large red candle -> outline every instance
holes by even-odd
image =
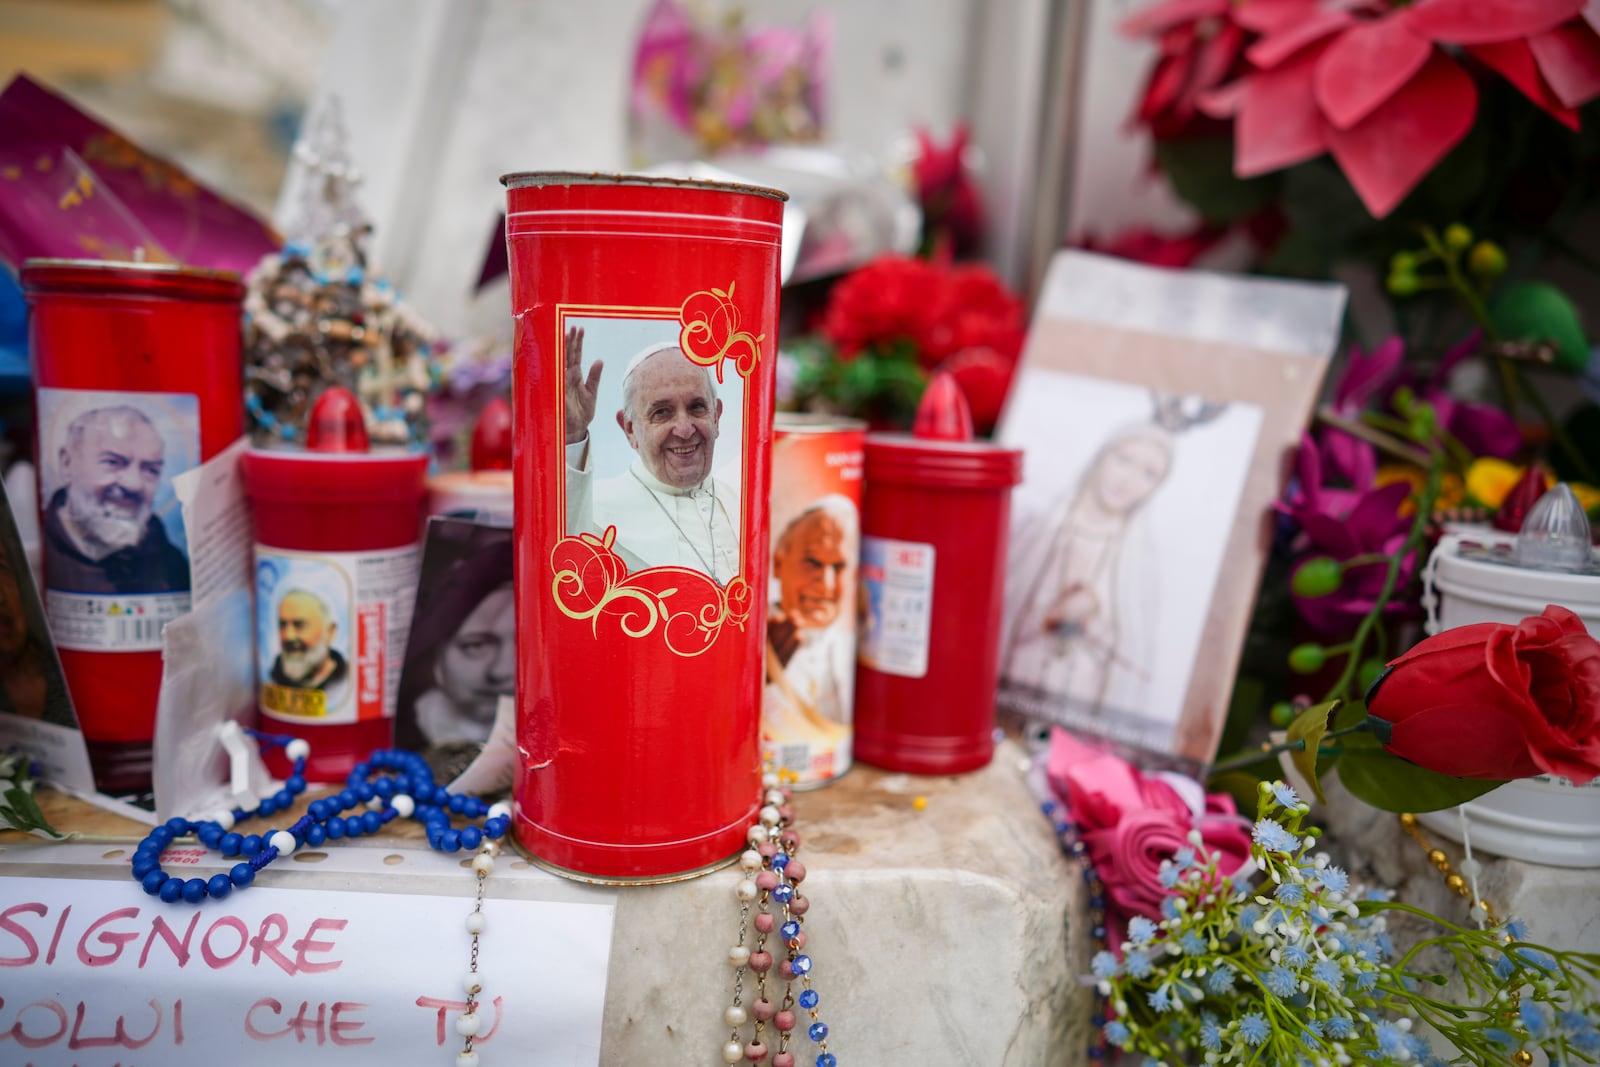
[[[46,610],[100,789],[113,794],[149,790],[151,750],[162,671],[161,627],[191,606],[186,536],[170,479],[229,446],[243,431],[241,336],[242,283],[233,274],[160,265],[93,261],[30,260],[20,274],[30,308]]]
[[[516,840],[556,871],[586,878],[642,881],[674,877],[716,864],[741,848],[757,802],[770,449],[783,193],[720,183],[566,174],[508,176],[508,244],[515,327],[515,547],[518,622]]]

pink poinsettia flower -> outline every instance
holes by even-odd
[[[1320,451],[1314,439],[1307,433],[1297,454],[1295,486],[1290,497],[1276,506],[1300,527],[1303,560],[1326,556],[1342,562],[1372,553],[1391,557],[1403,548],[1411,522],[1400,510],[1412,490],[1408,483],[1398,482],[1375,488],[1340,489],[1325,485]],[[1326,635],[1346,634],[1372,609],[1383,584],[1387,561],[1351,565],[1346,571],[1336,592],[1316,598],[1292,597],[1299,615],[1313,628]],[[1417,566],[1414,552],[1403,561],[1398,578],[1400,589],[1408,582]],[[1403,600],[1391,600],[1384,610],[1394,612],[1406,610]]]
[[[1155,38],[1159,55],[1146,81],[1131,123],[1148,127],[1157,139],[1173,137],[1190,131],[1196,118],[1203,118],[1198,107],[1201,97],[1237,74],[1249,33],[1233,16],[1240,6],[1228,0],[1165,0],[1124,20],[1120,28],[1126,35]]]
[[[1419,0],[1405,5],[1380,0],[1271,0],[1243,5],[1241,19],[1263,34],[1245,53],[1257,70],[1200,101],[1209,114],[1237,117],[1235,171],[1242,177],[1254,176],[1331,153],[1372,215],[1385,217],[1472,128],[1479,94],[1472,75],[1457,59],[1458,52],[1472,56],[1500,74],[1551,115],[1576,129],[1575,106],[1600,94],[1600,42],[1585,15],[1585,0]]]

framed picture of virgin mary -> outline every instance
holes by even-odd
[[[1029,722],[1054,724],[1107,743],[1146,763],[1198,771],[1215,753],[1248,620],[1270,540],[1270,506],[1321,383],[1343,303],[1342,289],[1145,268],[1079,253],[1065,253],[1052,266],[999,434],[1004,444],[1025,449],[1024,481],[1014,493],[999,704]]]

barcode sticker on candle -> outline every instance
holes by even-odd
[[[920,678],[927,674],[936,552],[932,544],[863,536],[861,550],[861,572],[864,609],[860,632],[858,662],[885,673]]]

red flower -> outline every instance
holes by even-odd
[[[1184,268],[1193,265],[1198,258],[1217,244],[1229,231],[1224,227],[1202,223],[1187,232],[1175,235],[1167,235],[1148,228],[1136,227],[1119,231],[1103,243],[1087,237],[1080,243],[1083,248],[1136,262],[1171,268]]]
[[[1377,0],[1259,0],[1240,8],[1239,21],[1264,33],[1245,53],[1255,70],[1238,81],[1210,93],[1201,103],[1210,114],[1237,116],[1235,170],[1241,178],[1269,172],[1331,152],[1372,215],[1383,218],[1470,131],[1476,115],[1477,89],[1472,76],[1456,59],[1457,49],[1493,68],[1558,120],[1577,127],[1574,107],[1600,94],[1600,39],[1582,15],[1585,0],[1423,0],[1403,5]]]
[[[1247,39],[1246,30],[1232,17],[1237,6],[1229,0],[1167,0],[1126,19],[1120,28],[1128,35],[1154,37],[1159,51],[1132,121],[1149,127],[1153,136],[1159,139],[1190,132],[1199,114],[1198,103],[1203,96],[1237,73]]]
[[[822,333],[836,346],[842,358],[851,359],[864,348],[907,341],[915,343],[926,337],[932,328],[941,303],[944,280],[940,272],[926,260],[897,256],[883,256],[841,279],[832,290],[822,324]]]
[[[974,251],[981,241],[984,225],[984,210],[981,195],[967,164],[970,133],[965,124],[957,124],[948,146],[939,146],[925,129],[915,131],[920,152],[911,165],[920,207],[923,211],[926,240],[932,245],[946,245],[958,255]]]
[[[1581,619],[1566,608],[1553,605],[1518,624],[1482,623],[1453,628],[1427,639],[1390,664],[1368,695],[1369,716],[1388,751],[1427,769],[1459,778],[1516,779],[1542,774],[1562,775],[1582,786],[1600,774],[1600,643],[1589,635]]]

